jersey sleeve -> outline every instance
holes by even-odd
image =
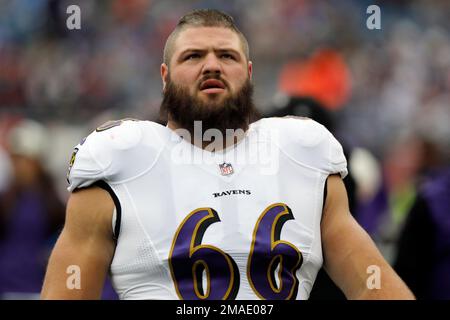
[[[143,163],[139,156],[138,152],[144,152],[147,150],[137,147],[141,140],[142,132],[137,121],[126,120],[128,121],[112,122],[108,125],[102,125],[93,132],[75,147],[71,159],[67,176],[69,184],[68,190],[71,192],[78,188],[82,188],[87,187],[98,181],[102,180],[108,183],[116,183],[122,180],[136,175],[141,171],[145,169],[147,163]],[[133,158],[135,165],[131,166],[128,165]],[[146,153],[151,156],[152,152]],[[150,160],[147,156],[146,160]]]
[[[329,137],[329,163],[330,165],[329,170],[330,174],[335,174],[339,173],[341,176],[341,178],[345,178],[348,174],[347,163],[342,146],[334,136],[327,130]]]
[[[74,149],[70,160],[69,167],[67,174],[67,180],[69,184],[68,191],[73,192],[76,188],[80,188],[87,187],[94,183],[94,182],[103,178],[104,172],[103,168],[99,165],[92,155],[89,149],[88,143],[86,143],[87,139],[91,140],[91,135],[90,135],[77,145]]]

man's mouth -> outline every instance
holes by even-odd
[[[225,86],[223,82],[219,80],[215,79],[209,79],[204,81],[203,81],[200,86],[200,91],[204,92],[205,93],[219,93],[224,91],[225,90]]]

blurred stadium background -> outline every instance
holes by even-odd
[[[41,285],[46,259],[64,220],[64,204],[67,199],[65,176],[72,148],[85,136],[106,120],[130,117],[157,121],[162,87],[159,72],[165,40],[180,17],[188,11],[198,8],[216,8],[231,14],[249,41],[254,70],[255,101],[262,115],[279,115],[290,113],[315,117],[329,127],[345,146],[353,179],[350,189],[353,214],[374,239],[390,263],[397,264],[399,256],[399,242],[412,208],[428,181],[448,174],[450,146],[450,2],[446,0],[381,1],[351,0],[342,1],[274,0],[223,1],[125,0],[98,1],[84,0],[0,0],[0,298],[36,298]],[[405,276],[419,298],[450,298],[450,245],[448,240],[435,249],[429,248],[437,257],[427,259],[430,270],[421,275],[407,268]],[[450,238],[450,209],[436,221],[430,218],[430,234]],[[376,3],[381,9],[381,30],[368,30],[366,7]],[[81,8],[81,30],[68,30],[66,8],[74,3]],[[447,285],[435,287],[431,275],[435,266],[447,271]],[[449,183],[444,184],[448,197],[441,198],[446,208],[450,207]],[[406,236],[406,247],[412,246],[414,239],[424,236],[413,232],[412,240]],[[412,253],[402,251],[407,261],[415,261]]]

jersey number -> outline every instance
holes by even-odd
[[[172,278],[179,298],[191,300],[198,299],[227,300],[235,298],[238,292],[240,281],[238,268],[234,260],[226,253],[219,248],[201,243],[205,231],[213,223],[220,221],[218,214],[211,208],[200,208],[191,212],[183,221],[176,231],[169,256],[169,264]],[[296,247],[287,241],[280,240],[281,229],[286,221],[294,218],[287,204],[277,203],[266,208],[259,218],[254,228],[251,246],[247,264],[247,276],[251,287],[257,296],[262,299],[295,299],[298,288],[298,280],[295,275],[302,263],[302,255]],[[206,277],[206,285],[203,284],[203,277],[204,273]]]

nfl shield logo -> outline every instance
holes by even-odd
[[[221,175],[225,176],[233,174],[233,168],[231,164],[229,163],[225,163],[224,161],[224,163],[219,165],[221,173]]]

